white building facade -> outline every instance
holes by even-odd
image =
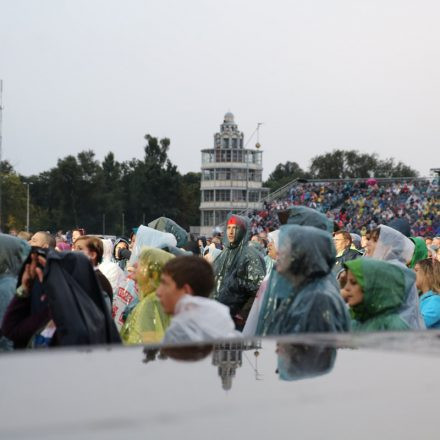
[[[214,135],[214,149],[202,149],[201,203],[200,207],[201,215],[201,223],[200,234],[205,235],[211,235],[214,228],[218,226],[223,226],[227,216],[231,212],[236,213],[261,209],[263,199],[268,193],[268,189],[262,187],[262,152],[258,149],[244,149],[244,134],[239,131],[232,113],[226,113],[219,132]]]

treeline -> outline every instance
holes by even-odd
[[[93,151],[84,151],[75,156],[70,155],[59,160],[55,168],[29,177],[19,176],[8,162],[1,163],[2,179],[2,208],[1,230],[9,230],[13,228],[20,230],[25,229],[26,221],[27,185],[29,183],[30,201],[30,230],[35,231],[40,229],[54,231],[61,229],[65,231],[77,227],[84,227],[88,233],[102,233],[114,235],[128,234],[131,227],[146,223],[160,216],[166,216],[172,218],[185,228],[199,224],[200,184],[200,173],[180,174],[168,157],[170,142],[168,138],[159,139],[147,134],[143,160],[135,159],[119,163],[112,152],[108,153],[102,162],[97,161]]]
[[[381,178],[418,177],[418,172],[410,167],[391,158],[387,159],[380,159],[377,154],[367,154],[361,153],[356,150],[344,150],[336,149],[331,152],[316,156],[312,158],[310,166],[307,170],[303,170],[297,163],[288,161],[284,164],[278,164],[274,171],[270,175],[264,185],[273,191],[287,184],[292,180],[297,178],[308,179],[334,179],[357,178],[367,178],[372,177]]]
[[[112,152],[108,153],[102,162],[97,161],[93,151],[84,151],[75,156],[70,155],[58,160],[57,166],[47,171],[28,177],[17,174],[8,162],[2,162],[0,166],[2,181],[2,215],[0,229],[8,231],[13,228],[23,230],[26,224],[27,184],[29,184],[30,202],[30,231],[43,230],[67,230],[77,227],[85,228],[88,233],[103,233],[111,235],[127,235],[131,227],[147,223],[160,216],[168,216],[188,230],[190,225],[200,225],[200,173],[192,172],[182,175],[168,158],[170,143],[168,138],[159,139],[147,134],[143,160],[135,159],[119,163]],[[332,179],[382,177],[417,177],[418,173],[407,165],[390,159],[382,160],[375,154],[363,154],[353,150],[335,150],[312,158],[309,169],[304,170],[295,162],[279,163],[263,185],[274,191],[296,178],[315,179]]]

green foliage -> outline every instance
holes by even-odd
[[[273,172],[269,176],[268,180],[264,182],[264,186],[270,188],[271,192],[287,184],[294,179],[299,178],[305,178],[309,177],[307,173],[295,162],[288,161],[284,164],[278,164]]]
[[[318,179],[333,179],[356,178],[381,177],[417,177],[418,173],[414,170],[400,162],[396,164],[393,159],[380,160],[376,154],[362,154],[355,150],[342,150],[336,149],[331,152],[316,156],[312,159],[309,172],[311,178]]]

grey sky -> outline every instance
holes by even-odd
[[[436,1],[375,0],[231,1],[134,1],[0,0],[0,77],[4,81],[3,104],[3,155],[23,174],[38,173],[55,165],[58,158],[92,148],[100,161],[110,149],[120,161],[143,155],[144,133],[172,138],[170,156],[181,172],[200,170],[200,148],[210,148],[225,112],[232,111],[246,141],[259,122],[264,122],[260,137],[264,152],[265,178],[279,162],[294,161],[307,168],[312,157],[336,148],[353,148],[403,161],[426,175],[431,166],[439,166],[440,38],[440,3]]]

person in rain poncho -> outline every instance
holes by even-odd
[[[424,259],[428,258],[428,249],[426,243],[424,239],[420,237],[410,237],[410,240],[414,243],[415,247],[413,255],[409,265],[409,267],[414,269],[415,265],[420,261]]]
[[[123,271],[118,264],[112,261],[113,247],[113,242],[109,239],[102,239],[103,247],[103,254],[101,263],[98,266],[98,268],[101,272],[107,279],[110,283],[114,294],[115,294],[120,286],[124,285],[126,277]]]
[[[268,233],[268,253],[265,258],[266,268],[266,275],[258,290],[256,297],[254,301],[245,326],[243,329],[243,336],[252,337],[256,334],[259,317],[262,309],[262,305],[267,303],[265,300],[265,296],[267,292],[268,281],[273,271],[277,271],[274,267],[277,257],[279,242],[279,230]]]
[[[136,238],[130,258],[127,264],[130,274],[127,278],[125,286],[121,286],[113,300],[112,315],[119,330],[120,330],[128,315],[139,302],[139,290],[133,274],[141,252],[145,247],[151,247],[161,249],[176,247],[176,239],[173,234],[162,232],[142,225],[136,229]]]
[[[160,249],[152,248],[144,248],[140,254],[135,274],[135,278],[139,289],[139,302],[131,312],[121,330],[121,338],[125,344],[134,344],[157,343],[161,341],[168,326],[170,321],[169,315],[165,313],[156,295],[156,291],[159,285],[162,271],[165,264],[174,257],[174,256]]]
[[[384,261],[388,261],[398,265],[407,266],[411,261],[414,255],[415,245],[411,240],[395,229],[385,225],[380,225],[379,227],[367,233],[366,256],[372,258]],[[406,294],[399,313],[403,320],[413,329],[424,329],[425,325],[419,309],[419,301],[414,277],[411,271],[405,272],[405,287]]]
[[[128,259],[130,258],[131,252],[129,249],[129,243],[127,239],[120,237],[115,242],[113,248],[113,252],[112,254],[114,262],[118,264],[121,269],[125,271]]]
[[[211,265],[202,258],[195,256],[182,256],[168,261],[162,271],[160,286],[157,290],[157,295],[165,311],[173,316],[171,323],[165,333],[163,344],[186,342],[200,342],[239,336],[241,334],[235,331],[235,326],[227,307],[217,301],[207,298],[214,287],[214,277]]]
[[[425,260],[418,261],[415,266],[416,278],[416,286],[420,293],[420,308],[426,327],[430,329],[440,329],[440,262],[432,259],[423,259]]]
[[[176,246],[179,248],[184,248],[188,242],[188,233],[180,226],[172,220],[166,217],[159,217],[158,219],[154,220],[148,224],[148,227],[164,232],[170,233],[174,235],[177,241]]]
[[[384,261],[362,258],[344,263],[347,270],[347,280],[341,293],[351,309],[354,320],[352,324],[353,331],[360,331],[409,330],[409,325],[399,316],[399,310],[404,302],[405,294],[405,276],[415,277],[411,270],[403,266]]]
[[[284,300],[274,314],[268,328],[267,334],[272,335],[290,334],[304,332],[341,332],[350,330],[350,319],[331,270],[335,262],[335,250],[331,235],[314,227],[291,225],[285,225],[280,228],[280,247],[278,253],[277,271],[289,280],[293,287],[293,291],[286,300]]]
[[[248,219],[237,215],[230,215],[227,220],[227,225],[225,249],[221,253],[214,262],[215,284],[215,288],[213,298],[226,305],[230,308],[230,313],[236,324],[237,329],[242,330],[245,323],[254,299],[259,287],[265,276],[265,267],[263,258],[259,252],[253,247],[249,246],[249,242],[250,228]]]
[[[267,286],[261,302],[260,311],[255,335],[262,336],[267,334],[269,325],[272,321],[273,316],[280,305],[283,301],[293,294],[293,285],[287,278],[279,274],[274,266],[267,281]],[[311,208],[300,206],[294,206],[289,209],[279,213],[279,219],[282,224],[305,226],[311,226],[323,231],[332,232],[333,225],[325,215]],[[335,277],[331,275],[330,280],[338,291],[339,285]]]
[[[0,326],[2,322],[7,308],[16,291],[17,279],[21,268],[28,256],[31,248],[26,242],[18,238],[5,234],[0,234]],[[12,342],[0,335],[0,351],[12,349]]]
[[[89,258],[80,252],[57,252],[50,249],[44,257],[39,250],[31,250],[30,257],[22,269],[18,288],[14,297],[8,307],[3,321],[2,332],[14,342],[15,347],[36,347],[86,345],[114,343],[120,343],[120,337],[111,318],[98,280]],[[37,285],[41,285],[41,290],[32,290]]]

